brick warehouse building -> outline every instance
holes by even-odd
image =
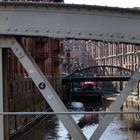
[[[49,107],[48,105],[36,87],[33,83],[29,76],[12,52],[10,49],[7,51],[5,51],[3,58],[6,59],[7,63],[4,67],[7,67],[8,74],[6,77],[7,92],[7,96],[8,100],[4,97],[6,101],[4,103],[4,110],[7,111],[41,111],[46,109]],[[61,86],[60,79],[60,66],[62,65],[63,57],[63,41],[59,39],[50,38],[42,37],[24,37],[20,38],[17,38],[20,44],[26,48],[30,54],[34,59],[40,68],[52,85],[59,95],[60,97],[64,99],[64,97],[60,92],[61,89],[60,84]],[[6,125],[9,133],[9,137],[11,137],[16,133],[33,118],[36,118],[37,115],[31,116],[32,115],[18,116],[14,115],[9,117],[8,118],[8,123],[11,125]],[[63,2],[63,0],[39,0],[39,2]],[[38,2],[38,0],[33,0],[34,2]]]
[[[88,41],[86,45],[86,48],[89,53],[88,52],[90,60],[89,58],[88,62],[89,60],[90,64],[93,63],[93,65],[107,65],[118,66],[129,69],[135,71],[138,67],[140,64],[140,49],[139,45],[132,44],[107,42],[97,41]],[[120,88],[120,90],[124,87],[127,82],[123,82],[119,83],[119,81],[117,82],[112,82],[116,87]],[[139,93],[140,85],[138,82],[138,86],[133,91],[138,93],[138,99],[139,97]],[[113,71],[116,69],[110,69],[108,70],[109,74],[114,74],[115,76],[116,71]]]
[[[89,53],[90,57],[91,56],[93,63],[93,64],[102,65],[115,65],[119,66],[135,71],[140,63],[140,47],[137,45],[128,44],[120,43],[103,42],[99,41],[98,42],[92,41],[88,41],[86,45],[86,48]]]
[[[64,61],[63,65],[64,67],[64,71],[68,73],[71,73],[77,70],[81,70],[80,69],[88,67],[87,58],[88,54],[87,54],[88,52],[86,50],[86,41],[84,40],[78,40],[71,39],[67,40],[64,40],[63,44],[64,48],[65,56],[63,63]],[[68,57],[67,55],[69,52],[69,60],[68,62]]]

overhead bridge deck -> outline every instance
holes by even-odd
[[[0,112],[3,112],[3,73],[2,48],[11,48],[13,52],[26,70],[44,97],[55,112],[68,112],[67,108],[64,105],[48,81],[34,61],[31,57],[29,53],[16,41],[16,36],[39,36],[59,38],[67,38],[84,39],[88,40],[90,39],[106,41],[130,43],[136,44],[140,44],[140,10],[136,9],[128,9],[107,7],[95,6],[78,5],[47,3],[35,3],[31,2],[27,3],[23,2],[0,2],[0,62]],[[128,96],[128,95],[137,84],[140,78],[140,67],[130,79],[120,95],[115,102],[111,105],[110,111],[118,111]],[[86,138],[71,116],[67,115],[62,115],[64,116],[58,114],[58,116],[73,139],[85,140]],[[90,139],[98,140],[108,125],[115,115],[116,114],[110,114],[105,116],[93,134]],[[4,136],[3,116],[0,116],[0,139],[3,140]]]
[[[140,10],[138,9],[112,8],[114,7],[91,6],[83,5],[49,3],[45,3],[39,2],[41,3],[27,2],[29,3],[23,2],[0,2],[0,35],[4,35],[33,36],[45,36],[59,38],[67,38],[86,39],[90,39],[108,41],[118,42],[135,43],[140,43],[140,30],[139,26],[140,20]]]

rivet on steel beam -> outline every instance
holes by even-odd
[[[103,34],[99,34],[99,36],[103,36]]]
[[[15,50],[18,51],[18,50],[17,46]]]
[[[14,31],[18,31],[18,29],[14,29]]]
[[[14,45],[15,43],[16,42],[12,41],[11,44]],[[18,50],[18,48],[15,49]]]
[[[21,57],[23,55],[20,51],[19,56]]]
[[[39,30],[35,30],[36,33],[40,31]]]
[[[132,38],[133,39],[135,39],[134,35]]]
[[[8,17],[6,17],[5,20],[8,20]]]

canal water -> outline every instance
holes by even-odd
[[[140,116],[137,114],[126,114],[124,115],[117,115],[109,125],[105,131],[100,139],[101,140],[140,140]],[[35,127],[29,132],[22,137],[21,136],[20,140],[71,140],[71,138],[61,122],[58,120],[56,116],[53,115],[48,117],[41,121],[39,125]],[[103,115],[97,115],[92,116],[92,120],[89,119],[90,117],[87,119],[87,117],[83,115],[79,115],[75,114],[77,115],[72,115],[76,122],[79,126],[87,138],[88,140],[97,127],[100,120],[103,119]],[[93,103],[91,103],[87,102],[90,104],[84,104],[88,110],[91,109],[99,110],[103,109],[103,104],[101,105]],[[125,106],[124,106],[123,107],[124,112],[126,109],[128,112],[128,108]],[[108,105],[107,101],[105,101],[106,107],[105,109],[107,109]],[[86,109],[82,108],[84,109],[76,110],[79,111],[83,111]],[[77,111],[74,109],[70,109],[70,111]],[[132,111],[131,107],[130,109],[129,107],[130,111]]]

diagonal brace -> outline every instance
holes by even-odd
[[[113,102],[111,106],[109,111],[112,112],[110,111],[115,111],[115,112],[119,111],[121,106],[122,106],[124,102],[127,98],[130,92],[136,87],[138,82],[140,79],[140,66],[137,71],[135,71],[131,78],[128,82],[124,89],[121,92],[121,93],[116,100],[116,101]],[[99,124],[99,125],[94,132],[90,139],[91,140],[99,140],[99,139],[109,124],[113,119],[114,118],[116,114],[107,114]]]
[[[18,43],[15,38],[12,38],[8,37],[4,38],[0,37],[1,46],[2,46],[5,48],[11,48],[13,52],[16,56],[20,62],[26,70],[36,85],[39,90],[46,100],[54,112],[68,112],[67,108],[65,106],[53,88],[38,66],[30,55],[27,50]],[[86,140],[86,138],[85,136],[72,117],[73,116],[65,115],[57,115],[59,119],[60,119],[67,130],[68,132],[74,140],[78,140],[78,139],[82,140]]]

